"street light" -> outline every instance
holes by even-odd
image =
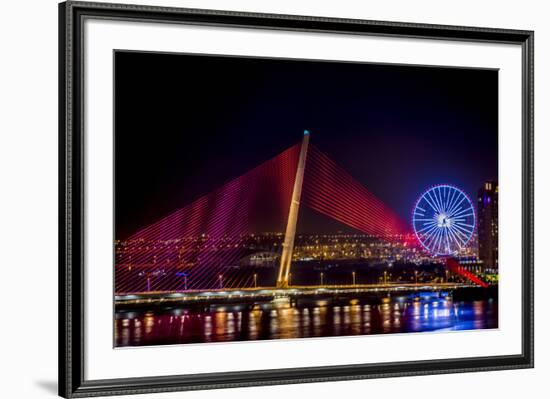
[[[320,283],[321,286],[324,285],[324,274],[322,271],[320,274],[321,285]]]
[[[222,278],[223,278],[221,274],[219,276],[219,288],[222,289],[223,287],[223,282]]]
[[[257,273],[254,273],[254,287],[257,288]]]
[[[387,284],[387,271],[384,271],[384,284]]]
[[[354,270],[352,273],[352,279],[353,283],[352,283],[355,287],[356,283],[356,273]]]
[[[291,281],[292,277],[292,273],[289,273],[288,280],[288,284],[289,286],[292,285]]]
[[[418,271],[416,270],[414,271],[415,279],[415,283],[417,286],[418,282]]]

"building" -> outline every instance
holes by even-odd
[[[484,186],[478,191],[478,257],[483,263],[486,272],[496,272],[498,269],[498,186],[496,182],[486,182]]]

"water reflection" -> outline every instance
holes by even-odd
[[[130,346],[235,341],[248,340],[377,334],[447,330],[460,330],[494,328],[498,327],[497,301],[492,299],[472,301],[454,301],[448,297],[444,298],[434,297],[419,298],[399,297],[380,300],[352,299],[341,302],[321,301],[313,301],[296,305],[287,303],[279,303],[242,306],[225,306],[201,308],[186,308],[166,309],[142,312],[117,312],[115,322],[115,336],[116,346]]]

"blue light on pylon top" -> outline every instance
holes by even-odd
[[[309,135],[310,133],[310,131],[306,129],[305,131],[304,129],[304,135]]]

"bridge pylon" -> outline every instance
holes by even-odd
[[[289,288],[289,277],[294,245],[302,189],[309,141],[310,135],[309,131],[305,130],[301,147],[296,173],[286,229],[277,282],[277,288]]]

